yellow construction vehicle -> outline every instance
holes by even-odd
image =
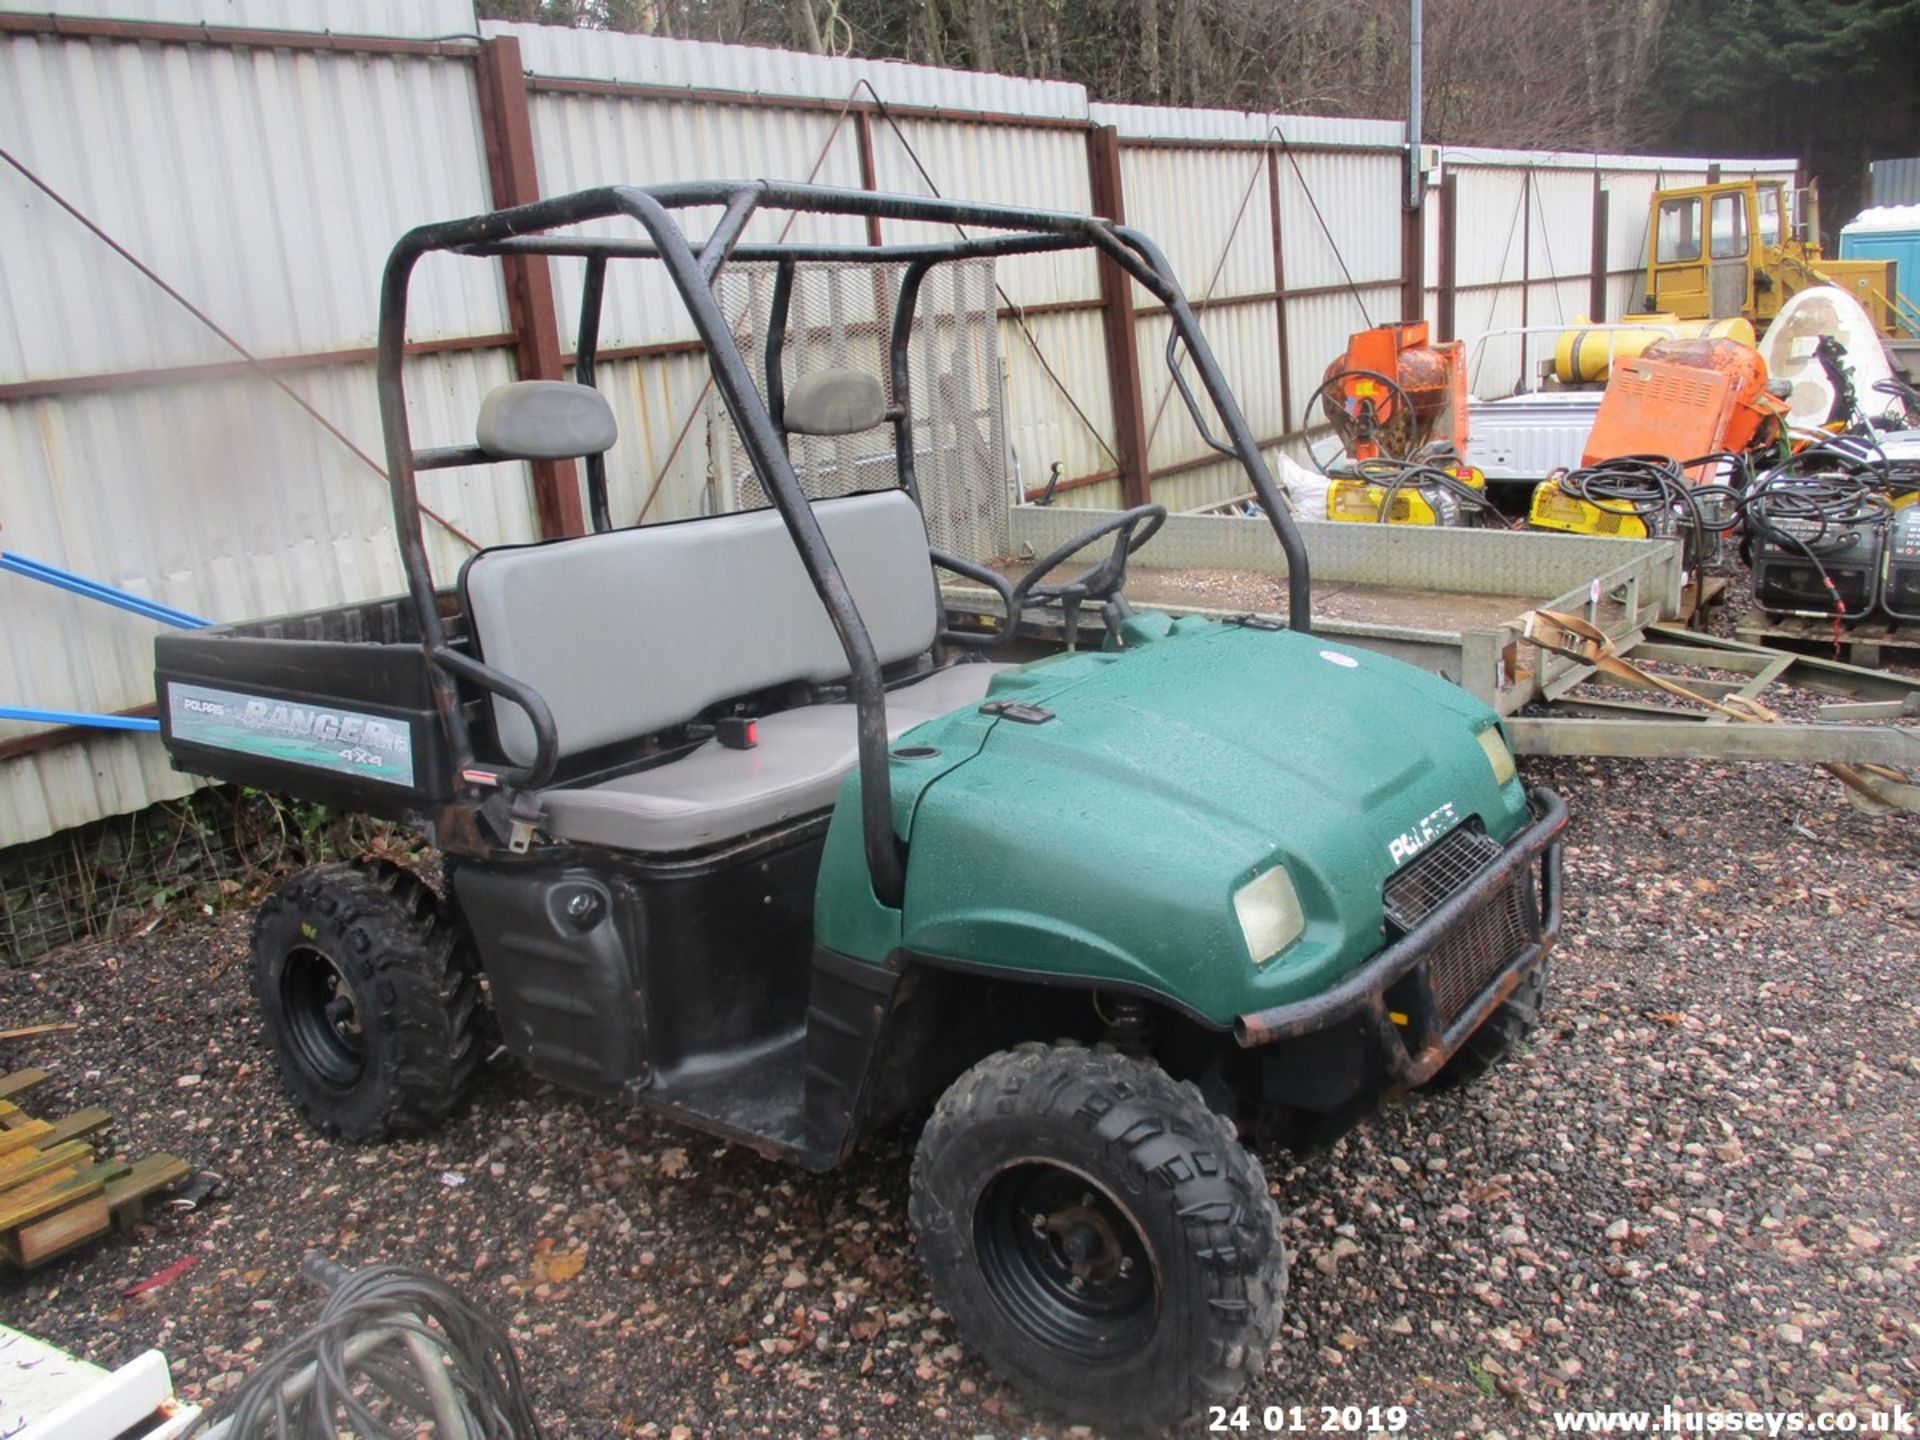
[[[1854,297],[1866,310],[1883,337],[1916,333],[1916,320],[1899,301],[1893,260],[1827,259],[1820,248],[1817,186],[1793,193],[1783,182],[1749,179],[1657,191],[1653,196],[1648,238],[1646,309],[1694,321],[1743,317],[1762,330],[1792,293],[1817,285],[1835,285]]]

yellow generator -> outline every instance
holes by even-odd
[[[1607,508],[1567,493],[1556,474],[1534,488],[1527,523],[1533,528],[1568,533],[1618,538],[1644,539],[1671,534],[1673,528],[1670,514],[1663,525],[1661,515],[1655,515],[1650,526],[1647,519],[1627,508]]]
[[[1484,494],[1486,480],[1480,469],[1457,462],[1435,467],[1409,466],[1396,473],[1377,460],[1331,471],[1325,516],[1329,521],[1448,527],[1466,526],[1482,507],[1467,498]]]

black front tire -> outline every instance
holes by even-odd
[[[478,981],[457,923],[442,914],[434,894],[412,874],[386,862],[318,866],[295,875],[260,906],[251,951],[251,983],[284,1085],[321,1130],[349,1141],[366,1141],[427,1132],[445,1119],[464,1100],[480,1060]]]
[[[1422,1089],[1429,1092],[1442,1092],[1470,1084],[1515,1054],[1537,1026],[1544,1011],[1547,988],[1547,964],[1543,960],[1526,977],[1511,995],[1487,1017]]]
[[[934,1293],[967,1340],[999,1373],[1035,1400],[1070,1417],[1115,1432],[1160,1432],[1230,1399],[1262,1368],[1282,1314],[1287,1278],[1280,1217],[1260,1165],[1191,1084],[1178,1084],[1152,1063],[1110,1052],[1030,1044],[980,1061],[946,1092],[921,1136],[912,1171],[910,1214]]]

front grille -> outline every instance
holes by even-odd
[[[1460,1016],[1503,967],[1536,939],[1526,902],[1526,876],[1518,875],[1470,911],[1437,942],[1427,957],[1425,967],[1438,1025],[1444,1029]],[[1387,880],[1382,896],[1387,920],[1403,934],[1412,930],[1476,877],[1501,854],[1502,847],[1471,822],[1455,828]]]
[[[1440,1026],[1449,1026],[1507,963],[1535,940],[1524,902],[1524,877],[1517,877],[1481,906],[1472,911],[1434,947],[1427,959],[1428,980]]]
[[[1414,928],[1500,854],[1501,846],[1481,831],[1464,824],[1448,833],[1387,880],[1382,894],[1386,919],[1404,933]]]

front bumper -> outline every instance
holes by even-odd
[[[1235,1039],[1248,1049],[1347,1029],[1356,1021],[1374,1043],[1391,1084],[1405,1089],[1425,1083],[1547,956],[1560,930],[1562,852],[1561,837],[1569,818],[1565,803],[1552,791],[1540,786],[1530,793],[1534,819],[1500,854],[1402,937],[1388,945],[1338,985],[1320,995],[1240,1016],[1234,1026]],[[1431,965],[1446,947],[1495,906],[1510,906],[1525,938],[1456,1013],[1449,1016],[1436,999]]]

